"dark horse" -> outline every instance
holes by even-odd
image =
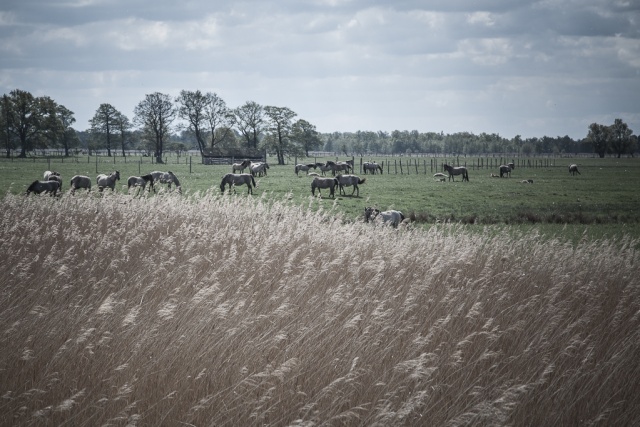
[[[505,176],[510,177],[511,172],[512,168],[510,166],[506,165],[500,165],[499,169],[500,175],[501,178]]]
[[[30,185],[26,191],[27,195],[33,192],[34,193],[39,194],[44,192],[45,194],[49,193],[50,195],[55,196],[57,192],[60,188],[60,182],[52,180],[44,181],[40,181],[36,180]]]
[[[469,181],[468,172],[466,167],[453,167],[447,164],[443,164],[443,168],[449,173],[449,180],[451,180],[455,181],[455,175],[462,175],[462,180],[465,181]]]
[[[220,186],[221,192],[224,192],[227,184],[229,185],[229,190],[233,187],[246,184],[248,188],[248,194],[253,194],[253,188],[257,186],[254,178],[252,174],[247,173],[239,174],[228,173],[223,176]],[[235,187],[234,190],[235,193]]]
[[[577,164],[571,164],[569,167],[569,172],[571,175],[580,174]]]

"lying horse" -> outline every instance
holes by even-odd
[[[443,164],[443,168],[449,173],[449,181],[453,179],[454,182],[455,180],[455,175],[462,175],[463,182],[464,180],[469,181],[468,172],[466,167],[453,167],[447,164]]]
[[[247,173],[239,174],[228,173],[223,176],[220,186],[221,192],[225,192],[225,187],[228,183],[230,191],[233,186],[235,191],[235,186],[243,185],[247,185],[248,189],[248,194],[253,194],[253,188],[257,187],[253,175]]]
[[[101,174],[96,177],[96,181],[98,186],[99,191],[103,191],[104,188],[109,187],[113,192],[115,189],[115,184],[117,180],[120,180],[120,175],[119,171],[114,171],[109,175]]]
[[[346,194],[343,187],[354,186],[351,197],[357,190],[357,197],[359,197],[359,189],[358,185],[365,183],[366,178],[362,179],[355,175],[344,175],[340,174],[335,177],[338,181],[339,186],[340,194]]]
[[[511,167],[507,165],[500,165],[499,168],[500,177],[502,178],[505,174],[508,177],[510,177],[511,169]]]
[[[377,171],[379,171],[381,175],[383,173],[383,169],[381,165],[380,165],[375,162],[364,162],[363,165],[363,173],[366,174],[369,172],[374,175]]]
[[[311,183],[311,187],[312,195],[315,196],[315,189],[317,188],[320,196],[321,194],[319,190],[325,188],[329,188],[330,194],[331,197],[335,197],[335,187],[339,185],[338,178],[329,178],[315,177]]]
[[[580,174],[577,164],[573,164],[569,165],[569,172],[571,175]]]
[[[401,211],[393,210],[381,211],[375,208],[371,207],[366,207],[364,211],[365,222],[368,222],[376,220],[379,218],[383,225],[390,225],[397,229],[399,224],[403,222],[405,218]]]
[[[49,193],[51,196],[55,196],[57,192],[60,188],[60,182],[52,180],[44,181],[40,181],[36,180],[30,185],[26,191],[27,196],[31,193],[40,194],[44,192],[45,194]]]
[[[313,163],[311,164],[296,164],[294,168],[294,171],[296,175],[298,175],[300,171],[307,172],[312,168],[316,170],[317,164]]]
[[[128,190],[129,192],[131,187],[137,187],[137,194],[139,194],[141,188],[143,192],[148,182],[150,185],[149,192],[152,188],[155,194],[154,181],[152,174],[148,174],[143,176],[132,176],[128,178]]]
[[[84,188],[88,190],[89,192],[91,189],[91,182],[90,178],[86,176],[76,175],[74,176],[73,176],[70,182],[71,190],[71,194],[75,193],[75,190],[79,188]]]
[[[250,165],[251,161],[247,159],[239,163],[233,163],[232,166],[232,173],[234,173],[237,171],[241,172]]]
[[[171,185],[174,184],[177,189],[180,189],[181,185],[177,177],[174,173],[170,171],[166,172],[158,171],[154,171],[149,174],[153,177],[153,183],[159,182],[163,184],[168,184],[168,188],[171,189]],[[155,192],[155,187],[154,190]]]

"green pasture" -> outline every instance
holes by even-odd
[[[356,173],[367,180],[360,188],[360,197],[351,196],[351,188],[346,189],[348,195],[330,199],[325,189],[321,198],[311,198],[310,184],[313,178],[302,173],[295,175],[293,158],[285,167],[271,164],[266,177],[255,178],[258,184],[253,196],[269,200],[286,200],[293,205],[329,210],[333,209],[347,221],[360,217],[365,206],[376,206],[381,209],[395,208],[402,211],[419,225],[446,222],[458,222],[471,225],[517,225],[519,229],[535,226],[552,234],[572,235],[575,239],[586,233],[597,239],[602,236],[628,234],[640,237],[640,161],[633,158],[583,158],[515,159],[522,167],[516,167],[510,178],[492,178],[498,171],[494,164],[487,168],[487,162],[476,158],[438,159],[424,158],[381,158],[370,159],[388,163],[383,174],[367,175],[358,172],[360,159],[356,157]],[[181,181],[184,198],[210,191],[218,194],[221,177],[232,170],[230,165],[202,165],[199,157],[168,157],[167,164],[153,164],[150,157],[83,157],[72,158],[0,159],[0,183],[5,190],[15,194],[24,193],[29,184],[42,176],[44,170],[55,170],[61,173],[64,181],[63,191],[69,191],[69,179],[76,174],[90,176],[95,187],[96,174],[119,170],[122,178],[115,190],[126,194],[126,180],[128,176],[145,174],[154,170],[173,171]],[[454,182],[439,182],[432,174],[441,170],[441,164],[448,161],[468,164],[470,182],[462,182],[458,176]],[[568,171],[568,163],[578,163],[581,175],[571,176]],[[236,197],[246,197],[247,187],[238,187]],[[297,159],[298,163],[311,163],[328,159]],[[90,197],[100,197],[95,188]],[[522,180],[533,180],[533,184],[523,184]],[[397,161],[404,162],[401,172]]]

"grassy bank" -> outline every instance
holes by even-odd
[[[360,197],[351,197],[351,188],[346,189],[347,195],[330,199],[326,197],[316,203],[309,203],[311,177],[305,175],[295,176],[293,164],[284,166],[271,165],[267,177],[257,178],[258,188],[253,196],[274,200],[289,199],[294,205],[330,208],[334,208],[347,222],[361,217],[364,206],[376,206],[382,209],[396,208],[419,224],[428,225],[445,222],[487,225],[499,224],[526,228],[531,225],[545,225],[548,230],[561,230],[566,223],[577,229],[582,227],[597,228],[604,231],[604,235],[620,237],[619,229],[640,237],[640,195],[634,183],[640,182],[640,166],[637,159],[573,159],[519,160],[521,164],[538,165],[534,167],[515,168],[511,178],[491,178],[491,174],[497,174],[496,170],[486,168],[469,170],[470,182],[441,182],[435,179],[429,166],[434,161],[440,166],[445,159],[412,159],[424,163],[424,168],[413,169],[403,168],[404,174],[360,175],[367,179],[360,189]],[[212,191],[218,193],[221,177],[232,170],[229,165],[206,166],[185,158],[169,158],[166,165],[151,164],[151,158],[105,158],[86,157],[73,159],[0,160],[0,186],[13,194],[23,193],[31,182],[42,177],[42,172],[49,167],[62,173],[64,184],[63,190],[68,190],[70,177],[77,174],[87,175],[95,181],[96,172],[106,173],[118,169],[121,173],[122,179],[116,189],[119,194],[126,193],[126,177],[156,170],[171,170],[179,177],[185,198]],[[570,176],[566,164],[574,161],[579,162],[581,175]],[[239,187],[238,195],[246,195],[246,188]],[[307,163],[319,160],[315,158],[297,160]],[[377,158],[379,162],[390,162],[390,158]],[[522,180],[532,180],[534,184],[523,184]],[[459,160],[472,162],[472,158]]]

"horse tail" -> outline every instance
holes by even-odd
[[[255,180],[252,174],[251,176],[251,180],[254,187],[257,187],[256,184]]]

